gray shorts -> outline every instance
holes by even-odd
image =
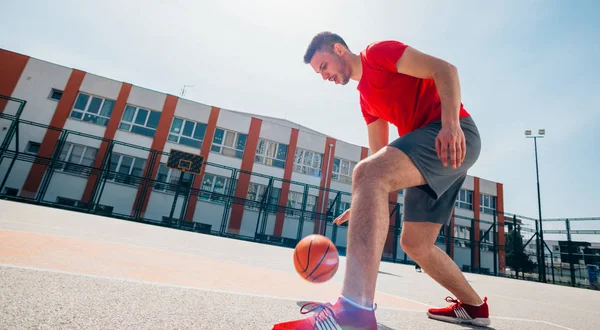
[[[403,221],[414,222],[430,222],[442,224],[448,224],[451,218],[453,208],[458,194],[467,175],[467,170],[474,165],[480,154],[481,144],[479,133],[476,125],[471,117],[460,118],[460,123],[466,139],[466,155],[461,167],[453,170],[450,165],[450,159],[448,159],[448,167],[444,167],[441,160],[437,156],[435,145],[435,140],[441,128],[441,122],[435,122],[407,134],[393,141],[390,145],[404,152],[410,158],[426,180],[427,184],[406,189],[404,204]]]

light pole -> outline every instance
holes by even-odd
[[[546,278],[545,273],[546,269],[544,248],[543,229],[541,207],[540,187],[539,178],[538,158],[537,151],[537,138],[543,138],[545,135],[545,129],[539,129],[537,135],[532,135],[532,130],[526,130],[525,132],[526,138],[533,138],[534,140],[536,167],[537,188],[538,206],[539,223],[538,244],[537,242],[538,250],[538,263],[540,266],[540,280],[546,283]]]

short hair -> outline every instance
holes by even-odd
[[[348,48],[346,42],[338,35],[334,33],[325,31],[326,32],[321,32],[314,36],[308,47],[304,56],[304,63],[307,64],[311,61],[314,55],[317,51],[324,50],[328,50],[332,52],[335,44],[338,43],[342,44],[344,47]]]

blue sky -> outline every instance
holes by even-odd
[[[548,135],[538,143],[543,217],[581,217],[600,216],[599,175],[600,151],[600,78],[600,24],[597,19],[600,1],[418,1],[306,1],[296,2],[271,0],[237,1],[148,0],[142,1],[56,1],[5,1],[0,22],[0,47],[89,72],[178,96],[183,84],[190,85],[186,97],[196,101],[225,108],[285,118],[345,141],[367,146],[366,128],[360,114],[355,82],[342,87],[323,82],[301,59],[311,36],[322,30],[334,31],[344,37],[352,50],[358,52],[371,42],[383,39],[400,40],[420,50],[445,59],[459,67],[463,103],[479,125],[483,144],[482,155],[469,174],[504,183],[506,211],[537,217],[537,203],[533,141],[524,137],[523,130],[545,128]]]

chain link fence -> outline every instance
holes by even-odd
[[[182,173],[165,167],[169,153],[76,131],[59,129],[20,118],[26,101],[0,96],[1,105],[5,111],[0,114],[0,198],[117,218],[125,220],[233,238],[291,247],[307,234],[320,233],[330,238],[344,256],[346,247],[347,223],[337,227],[332,221],[350,207],[351,199],[350,193],[246,171],[207,161],[201,174]],[[598,268],[600,260],[600,218],[543,219],[544,237],[540,235],[539,220],[506,212],[494,213],[491,221],[454,215],[451,222],[441,228],[436,245],[449,254],[463,271],[511,278],[598,289]],[[382,259],[389,262],[415,264],[402,250],[400,243],[403,204],[391,202],[389,208],[390,225]],[[33,141],[56,140],[50,149],[42,145]]]

